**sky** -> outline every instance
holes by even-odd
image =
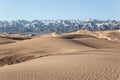
[[[0,0],[0,20],[16,20],[20,19],[29,20],[39,19],[37,20],[54,19],[78,19],[82,20],[87,19],[92,19],[109,20],[107,19],[114,20],[120,20],[120,0]]]

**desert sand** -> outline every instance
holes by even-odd
[[[61,34],[55,33],[44,35],[34,37],[34,38],[16,41],[15,39],[11,38],[10,39],[10,40],[14,42],[10,43],[5,44],[5,42],[0,45],[0,80],[120,80],[120,31],[91,31],[81,30],[83,31],[79,31],[71,33],[67,33]],[[3,41],[8,40],[5,36]],[[0,38],[1,41],[3,38]]]

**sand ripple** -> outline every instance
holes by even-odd
[[[23,63],[11,66],[6,66],[0,69],[0,80],[117,80],[118,76],[119,78],[120,68],[120,58],[118,56],[114,56],[96,55],[92,55],[85,54],[87,55],[72,55],[56,56],[52,56],[38,59]]]

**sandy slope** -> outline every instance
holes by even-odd
[[[12,44],[2,45],[0,47],[0,64],[12,64],[23,61],[27,60],[25,58],[29,59],[28,58],[28,57],[33,58],[31,59],[36,58],[38,58],[39,57],[51,55],[58,54],[62,54],[70,52],[79,51],[88,50],[92,50],[95,48],[90,47],[80,43],[77,43],[73,40],[64,39],[57,37],[48,36],[46,37],[40,37],[28,40],[17,42]]]
[[[119,56],[113,55],[95,54],[83,54],[81,55],[77,53],[77,55],[68,55],[54,56],[46,57],[38,59],[23,63],[11,66],[6,66],[0,69],[0,80],[117,80],[119,76],[120,70],[120,54]]]
[[[26,35],[14,34],[10,34],[4,33],[2,34],[1,32],[0,37],[0,45],[11,43],[12,43],[23,40],[30,39],[33,37],[30,35]]]
[[[106,31],[93,31],[83,30],[79,30],[81,31],[73,32],[75,34],[87,34],[100,38],[102,38],[113,41],[120,41],[120,30],[116,30]]]
[[[54,33],[46,35],[41,36],[33,39],[27,40],[22,41],[14,43],[3,45],[0,46],[0,66],[7,65],[5,66],[0,68],[0,80],[119,80],[120,78],[120,48],[119,35],[111,33],[109,36],[114,36],[115,39],[111,38],[109,39],[104,37],[96,36],[104,33],[105,36],[108,36],[108,32],[100,32],[82,31],[78,31],[80,32],[76,32],[67,34],[60,34]],[[118,40],[116,42],[115,38],[116,39]],[[10,65],[10,64],[14,64],[15,65]],[[120,31],[116,31],[117,33]],[[39,57],[44,57],[42,58]],[[27,60],[32,60],[30,61]],[[15,63],[20,63],[18,64]]]
[[[0,45],[4,44],[13,43],[16,41],[11,39],[0,37]]]

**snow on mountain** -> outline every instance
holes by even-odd
[[[120,30],[120,21],[112,20],[107,20],[105,21],[101,20],[89,19],[84,21],[78,20],[40,20],[28,21],[24,20],[10,21],[0,21],[0,32],[15,33],[35,33],[44,34],[54,32],[62,33],[71,32],[79,30]]]

